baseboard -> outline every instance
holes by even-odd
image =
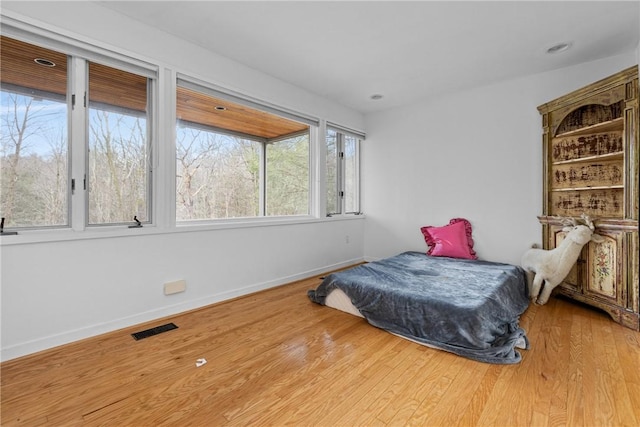
[[[172,305],[103,323],[77,329],[39,339],[26,342],[3,348],[0,352],[0,362],[6,361],[50,349],[84,339],[164,318],[242,296],[311,277],[317,275],[363,262],[365,258],[358,258],[343,262],[256,284]]]

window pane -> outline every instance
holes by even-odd
[[[267,207],[266,212],[267,216],[284,215],[305,215],[309,213],[309,135],[305,134],[273,143],[267,145],[266,166],[266,193]]]
[[[176,219],[180,221],[187,220],[250,217],[259,215],[260,163],[261,144],[253,141],[201,129],[181,123],[177,130],[176,148],[177,152],[177,176]]]
[[[150,123],[147,102],[148,78],[95,63],[89,63],[89,168],[88,175],[89,187],[89,224],[98,224],[132,222],[135,215],[142,222],[149,221],[150,160],[148,127]]]
[[[27,227],[68,225],[68,173],[67,90],[67,57],[63,54],[2,36],[1,64],[0,123],[1,148],[0,169],[0,216],[5,217],[5,227]]]
[[[338,179],[338,146],[337,134],[334,130],[328,129],[326,136],[326,146],[327,150],[326,165],[326,208],[327,214],[339,213],[340,210],[337,201]]]
[[[285,118],[271,112],[238,103],[236,98],[229,100],[224,93],[186,81],[178,80],[176,99],[177,132],[177,172],[176,217],[178,221],[206,219],[217,219],[271,215],[290,215],[309,214],[309,125]]]
[[[358,167],[357,148],[358,140],[352,136],[344,135],[344,183],[345,213],[354,213],[359,211],[358,190]]]

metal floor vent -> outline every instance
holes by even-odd
[[[178,328],[174,323],[170,323],[162,325],[156,327],[145,330],[131,334],[135,340],[139,340],[145,338]]]

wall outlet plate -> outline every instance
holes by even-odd
[[[169,282],[164,284],[164,295],[168,295],[186,291],[186,281],[184,280],[179,280],[177,281]]]

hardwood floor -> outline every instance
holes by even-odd
[[[384,426],[414,425],[425,426],[479,425],[512,426],[640,426],[640,334],[615,323],[602,313],[555,297],[545,306],[530,306],[520,321],[531,342],[531,349],[522,351],[523,361],[516,365],[490,365],[473,361],[404,340],[367,324],[363,319],[309,302],[305,292],[320,283],[316,277],[152,323],[111,333],[1,364],[1,421],[3,426],[42,425],[58,426],[91,425],[122,426],[223,426],[227,425]],[[129,334],[170,321],[180,328],[136,342]],[[208,360],[204,366],[195,367],[199,357]]]

